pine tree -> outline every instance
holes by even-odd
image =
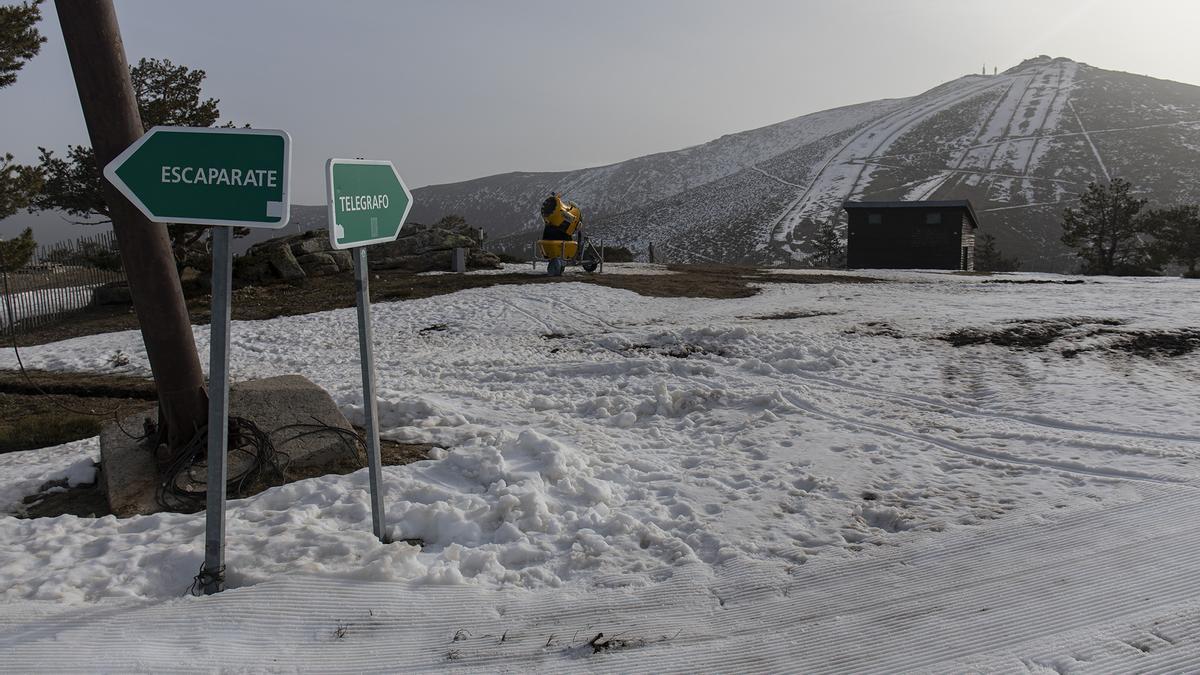
[[[1131,196],[1132,184],[1118,177],[1107,184],[1091,183],[1081,196],[1079,208],[1068,208],[1064,211],[1062,242],[1074,251],[1083,262],[1083,273],[1088,274],[1143,274],[1157,270],[1150,246],[1144,240],[1149,233],[1147,219],[1138,217],[1147,201]]]
[[[40,7],[41,0],[19,5],[0,6],[0,89],[12,85],[25,62],[34,57],[39,51],[46,38],[38,32],[36,25],[41,18]],[[0,219],[5,218],[28,206],[41,185],[40,173],[36,168],[14,164],[12,154],[3,153],[0,157]]]
[[[985,233],[979,237],[975,252],[975,270],[983,272],[1004,272],[1017,270],[1020,266],[1020,259],[1005,257],[998,247],[994,236]]]
[[[202,97],[201,90],[206,74],[204,70],[194,69],[165,60],[143,58],[129,69],[144,130],[158,125],[173,126],[210,127],[219,119],[218,99]],[[109,218],[100,169],[97,165],[91,147],[69,145],[64,158],[42,147],[39,167],[45,178],[45,185],[33,203],[35,209],[64,211],[89,223],[106,222]],[[205,226],[169,224],[168,231],[177,264],[181,267],[190,264],[203,267],[207,258],[205,241],[210,229]],[[234,232],[235,236],[244,236],[249,231],[238,227]]]
[[[0,89],[12,85],[25,62],[33,58],[39,51],[46,38],[40,34],[36,27],[41,18],[40,5],[42,0],[35,0],[12,6],[0,6]]]
[[[41,173],[34,167],[14,164],[12,154],[4,154],[0,159],[0,219],[6,218],[29,206],[34,196],[40,188],[42,183]]]
[[[817,230],[813,244],[813,260],[819,267],[830,268],[842,266],[845,252],[845,248],[837,232],[835,225],[832,221],[828,221]]]
[[[1200,277],[1200,272],[1197,268],[1200,263],[1200,206],[1191,204],[1151,210],[1146,217],[1148,228],[1156,238],[1155,249],[1159,261],[1168,261],[1182,266],[1186,269],[1185,276],[1192,278]]]
[[[0,240],[0,272],[13,272],[23,267],[29,263],[36,248],[36,242],[33,237],[31,228],[25,228],[21,235],[8,240]]]

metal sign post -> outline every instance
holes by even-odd
[[[382,480],[382,463],[378,424],[378,413],[373,352],[373,336],[370,312],[369,283],[369,269],[366,247],[359,247],[353,251],[356,280],[356,296],[360,359],[363,385],[364,413],[366,429],[373,530],[378,539],[383,543],[390,543],[385,526]]]
[[[373,530],[380,542],[388,543],[382,480],[382,464],[379,434],[369,290],[369,268],[366,245],[395,240],[412,205],[411,195],[390,161],[329,159],[326,166],[330,242],[334,249],[352,249],[355,269],[359,347],[363,386],[364,414],[366,429]]]
[[[232,262],[230,226],[276,229],[286,226],[289,218],[290,136],[281,130],[171,127],[154,127],[104,167],[104,176],[152,222],[213,225],[212,238],[213,251],[207,456],[205,560],[198,579],[205,595],[223,590],[229,406],[229,363]]]
[[[206,517],[205,561],[201,573],[202,591],[209,595],[220,592],[224,586],[225,513],[227,474],[229,363],[232,269],[232,258],[230,249],[231,229],[227,227],[214,227],[212,231],[212,257],[213,261],[210,336],[209,398],[207,450]]]

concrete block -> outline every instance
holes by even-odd
[[[353,429],[327,392],[300,375],[285,375],[265,379],[233,383],[230,394],[230,415],[247,419],[269,434],[276,449],[290,456],[292,468],[311,468],[331,464],[353,451],[342,435],[335,432],[304,434],[315,429],[311,425],[323,424],[352,433]],[[154,449],[130,437],[142,434],[144,417],[156,422],[157,413],[152,411],[131,416],[104,428],[100,436],[101,450],[100,486],[104,490],[113,513],[121,517],[162,511],[156,499],[156,492],[160,479],[157,472]],[[239,452],[229,457],[231,474],[236,472]],[[297,424],[310,425],[306,428],[285,428]]]

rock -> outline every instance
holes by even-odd
[[[280,243],[264,251],[264,255],[280,279],[289,280],[303,278],[306,274],[293,255],[289,246],[284,243]]]
[[[302,469],[329,465],[352,452],[359,461],[363,460],[352,440],[353,429],[328,393],[302,376],[285,375],[233,384],[230,395],[230,414],[250,421],[269,434],[276,449],[289,455],[291,468]],[[152,410],[128,417],[103,429],[100,436],[101,458],[100,486],[107,498],[112,512],[119,517],[156,513],[163,510],[155,497],[160,479],[156,469],[153,449],[130,437],[124,430],[142,430],[144,417],[156,422],[157,412]],[[305,434],[323,426],[341,430]],[[243,453],[230,453],[231,470],[235,469],[236,456]],[[298,423],[305,427],[285,428]]]
[[[211,270],[206,273],[189,266],[183,268],[179,273],[181,286],[185,297],[190,298],[206,295],[211,293]]]
[[[298,259],[302,256],[315,253],[325,252],[331,249],[328,239],[324,238],[314,237],[291,243],[290,247],[292,252]]]
[[[321,276],[329,274],[335,274],[339,271],[339,267],[335,260],[329,255],[325,253],[310,253],[296,258],[297,262],[303,269],[307,276]]]
[[[337,265],[339,271],[350,271],[354,269],[353,256],[350,250],[332,250],[327,252]]]
[[[98,305],[132,305],[132,300],[129,285],[125,282],[114,282],[94,288],[92,292],[92,303]]]
[[[235,260],[235,279],[241,284],[261,284],[281,280],[294,280],[309,276],[329,275],[353,270],[353,255],[351,251],[332,250],[325,229],[276,238],[253,245],[246,254]],[[382,270],[394,269],[415,272],[450,270],[451,249],[468,248],[467,269],[500,268],[501,262],[495,255],[479,250],[476,230],[462,225],[441,221],[437,225],[405,224],[396,241],[371,246],[368,250],[371,268]]]
[[[300,267],[304,268],[305,274],[309,276],[324,276],[327,274],[338,274],[337,262],[327,253],[308,253],[308,255],[296,258],[296,262],[300,263]]]
[[[417,273],[429,271],[446,271],[450,270],[451,250],[439,250],[416,255],[408,255],[377,259],[371,257],[370,264],[372,269],[386,270],[391,269],[399,269]]]
[[[265,283],[276,278],[273,268],[268,261],[260,258],[252,258],[248,256],[235,258],[233,272],[234,278],[238,283],[252,285]]]
[[[495,254],[477,249],[471,249],[470,254],[467,261],[469,269],[500,269],[502,266],[502,261]]]

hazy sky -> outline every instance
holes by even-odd
[[[798,0],[654,0],[334,1],[117,0],[117,8],[129,61],[156,56],[208,71],[205,94],[219,99],[223,119],[288,130],[293,138],[293,196],[298,203],[324,202],[322,164],[330,155],[393,159],[412,188],[515,170],[543,171],[587,167],[701,143],[719,136],[850,103],[912,95],[984,66],[1005,69],[1038,54],[1065,56],[1101,67],[1200,84],[1200,54],[1195,40],[1200,4],[1191,0],[882,0],[805,2]],[[32,162],[39,144],[58,149],[87,139],[54,8],[46,5],[42,30],[49,40],[12,87],[0,91],[0,149]]]

